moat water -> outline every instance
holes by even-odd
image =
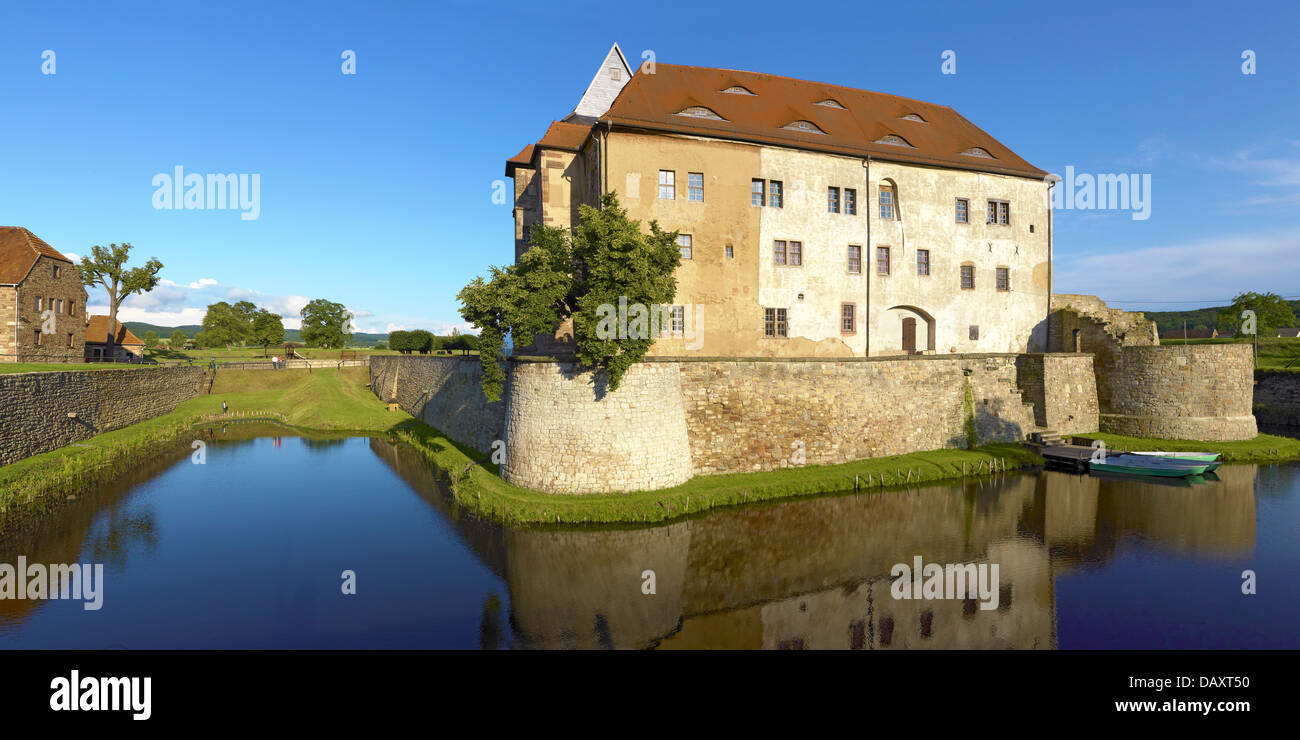
[[[150,461],[125,478],[66,504],[38,529],[0,541],[0,563],[103,563],[100,610],[72,600],[0,600],[0,648],[803,648],[860,649],[1298,648],[1300,641],[1300,464],[1223,466],[1214,480],[1191,486],[1045,472],[1009,475],[976,483],[813,498],[717,511],[667,525],[626,529],[513,529],[478,519],[454,507],[427,464],[411,449],[383,438],[307,438],[264,427],[236,425],[212,432],[200,466],[188,446]],[[976,599],[897,600],[891,593],[892,569],[919,556],[927,563],[998,564],[998,607],[983,610]],[[1243,594],[1243,571],[1254,571],[1256,594]],[[355,594],[343,594],[344,570],[355,573]],[[643,593],[645,571],[654,572],[654,594]]]

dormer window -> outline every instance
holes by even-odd
[[[901,120],[905,120],[926,123],[928,123],[924,118],[919,115],[915,113],[908,113],[899,117]]]
[[[734,85],[719,91],[723,93],[755,96],[756,94],[744,87],[739,85]]]
[[[799,131],[808,133],[825,134],[825,132],[814,124],[805,120],[798,120],[784,126],[782,128],[789,130]]]
[[[994,159],[995,157],[985,149],[980,147],[972,147],[961,152],[962,155]]]
[[[817,102],[814,104],[821,106],[843,110],[847,109],[836,100],[828,98]]]
[[[872,143],[906,147],[912,147],[912,145],[900,136],[893,134],[888,134],[876,140]]]
[[[676,113],[676,115],[690,117],[702,118],[725,121],[725,119],[713,111],[706,107],[702,106],[690,106]]]

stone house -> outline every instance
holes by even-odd
[[[651,356],[873,356],[924,353],[1019,352],[1045,350],[1051,288],[1050,177],[947,106],[839,86],[751,72],[656,63],[634,72],[614,44],[573,112],[550,124],[544,136],[507,161],[504,174],[514,180],[515,259],[526,249],[528,229],[536,224],[572,228],[582,204],[597,204],[604,193],[614,191],[630,217],[677,232],[683,257],[674,304]],[[554,338],[562,345],[567,340],[563,326]]]
[[[108,361],[108,325],[109,317],[101,315],[94,315],[89,317],[85,332],[85,360],[94,362]],[[112,358],[119,362],[137,362],[143,358],[144,342],[136,336],[120,322],[116,322],[116,332],[114,337]]]
[[[0,362],[82,362],[84,357],[85,313],[87,293],[74,263],[24,227],[0,227]]]

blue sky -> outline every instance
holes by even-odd
[[[1121,307],[1154,310],[1211,305],[1246,289],[1300,295],[1300,10],[1291,2],[1167,6],[1011,4],[794,5],[751,1],[743,3],[356,3],[7,3],[1,9],[0,90],[7,105],[0,119],[0,224],[26,226],[65,253],[86,254],[90,245],[129,241],[139,259],[158,256],[168,282],[148,296],[128,299],[122,317],[165,324],[197,323],[210,301],[248,299],[290,317],[310,298],[329,298],[352,308],[359,331],[462,326],[454,294],[473,276],[513,258],[510,206],[491,203],[505,161],[573,108],[610,44],[617,41],[634,65],[648,49],[661,62],[746,69],[881,91],[952,106],[1032,163],[1053,172],[1150,174],[1151,217],[1135,221],[1127,211],[1058,211],[1055,222],[1056,292],[1092,292]],[[179,166],[189,173],[256,173],[260,179],[260,216],[245,221],[238,210],[155,210],[153,177]],[[356,75],[341,74],[343,50],[356,52]],[[945,49],[956,53],[956,75],[940,74]],[[1242,75],[1243,50],[1255,52],[1256,75]],[[55,51],[55,75],[42,74],[43,51]]]

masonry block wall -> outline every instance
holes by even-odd
[[[43,255],[37,261],[17,291],[17,337],[19,362],[83,362],[87,294],[75,267]],[[37,329],[41,332],[39,345],[36,339]],[[35,303],[39,297],[41,306],[39,311]],[[46,320],[45,311],[54,311],[47,316],[51,321]]]
[[[1016,385],[1015,355],[914,356],[908,359],[745,360],[680,362],[691,455],[696,472],[704,474],[769,470],[801,464],[820,465],[932,449],[966,446],[967,387],[979,442],[1023,440],[1033,427],[1033,409],[1025,404]]]
[[[0,286],[0,362],[18,362],[17,327],[17,289],[13,286]]]
[[[1025,400],[1033,404],[1036,425],[1065,435],[1097,432],[1099,427],[1099,412],[1096,381],[1092,355],[1081,353],[1054,353],[1050,354],[1026,354],[1017,356],[1015,361],[1017,384]]]
[[[204,370],[199,367],[174,367],[2,374],[0,381],[0,464],[6,464],[170,412],[182,402],[199,394],[203,386]]]
[[[1246,344],[1123,346],[1106,366],[1098,365],[1096,369],[1101,431],[1143,437],[1216,441],[1251,439],[1258,435],[1255,418],[1252,414],[1254,383],[1252,347]]]
[[[1258,423],[1265,424],[1300,427],[1300,373],[1294,372],[1256,370],[1255,375],[1254,406],[1253,410]]]

